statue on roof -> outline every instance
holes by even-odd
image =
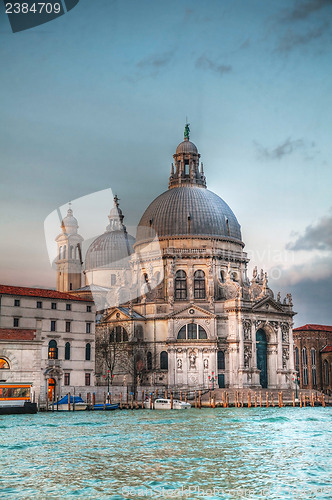
[[[190,125],[188,122],[185,126],[184,133],[184,138],[188,140],[189,140],[190,134]]]

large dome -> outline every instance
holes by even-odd
[[[95,270],[99,268],[110,268],[115,269],[120,268],[129,267],[129,258],[133,251],[133,247],[135,240],[132,236],[121,230],[116,231],[107,231],[96,239],[90,246],[87,251],[85,259],[85,267],[86,271]]]
[[[146,210],[141,219],[137,231],[136,243],[141,243],[152,239],[156,234],[159,238],[168,237],[213,237],[219,239],[224,239],[237,242],[242,244],[241,230],[238,222],[234,214],[230,208],[219,196],[203,187],[189,186],[172,188],[162,194],[155,199]]]

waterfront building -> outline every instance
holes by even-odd
[[[176,147],[169,180],[169,188],[151,203],[142,216],[137,229],[136,242],[127,234],[117,196],[109,218],[110,222],[105,233],[90,246],[85,257],[86,285],[73,292],[81,296],[90,291],[101,309],[96,330],[96,372],[98,383],[105,383],[105,375],[110,373],[115,384],[157,386],[189,390],[201,387],[255,388],[286,389],[291,388],[294,369],[292,327],[294,314],[291,294],[282,299],[269,288],[267,274],[255,268],[251,278],[247,275],[248,257],[244,250],[240,224],[230,207],[217,195],[207,189],[206,177],[197,147],[189,139],[189,127],[186,126],[184,140]],[[58,266],[58,284],[65,269]]]
[[[295,369],[299,375],[301,389],[314,389],[320,391],[322,390],[328,394],[332,394],[332,326],[312,324],[307,324],[293,330],[294,338],[294,357]]]
[[[47,397],[51,400],[52,398],[74,390],[85,393],[94,384],[95,336],[95,310],[93,301],[56,291],[43,289],[0,285],[0,379],[4,382],[31,382],[33,392],[43,400]]]

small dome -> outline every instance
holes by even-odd
[[[184,140],[184,141],[179,144],[176,150],[176,154],[191,153],[198,154],[198,150],[194,143],[193,143],[187,139]]]
[[[107,231],[96,239],[90,246],[87,251],[85,259],[85,267],[86,271],[95,270],[101,268],[123,269],[125,267],[129,267],[129,261],[128,257],[133,253],[133,246],[136,240],[124,230],[118,230],[116,231]]]
[[[63,218],[62,223],[62,227],[64,231],[68,234],[78,233],[77,232],[78,226],[78,222],[76,218],[73,215],[73,211],[70,207],[67,212],[67,216]]]

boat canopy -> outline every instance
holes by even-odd
[[[74,396],[70,396],[70,403],[76,402],[74,403],[84,403],[83,399],[81,397],[77,396],[76,395],[74,400]],[[58,403],[61,404],[68,404],[68,394],[61,399],[60,399]]]

